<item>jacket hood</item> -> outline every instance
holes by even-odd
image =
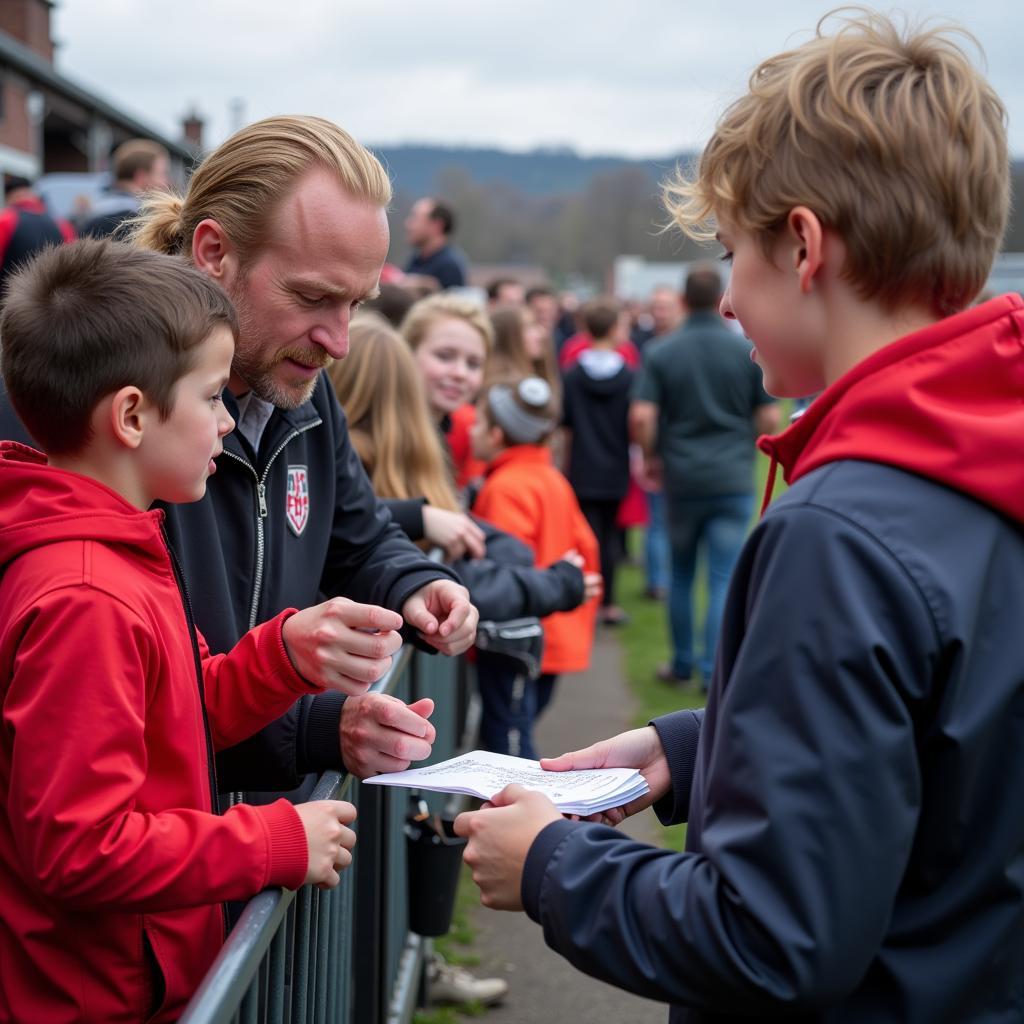
[[[821,466],[839,460],[858,460],[882,463],[917,473],[961,492],[1024,524],[1024,302],[1018,295],[1003,295],[901,338],[861,362],[822,393],[791,427],[778,436],[761,438],[757,445],[773,459],[764,508],[770,499],[776,466],[782,465],[785,481],[792,483]]]
[[[157,510],[142,512],[110,488],[90,478],[48,465],[45,455],[27,446],[4,440],[0,445],[0,567],[5,566],[26,551],[50,543],[68,540],[94,540],[133,546],[141,556],[165,562],[168,556],[161,528],[164,512]]]
[[[624,358],[618,351],[595,349],[590,348],[580,353],[578,363],[581,372],[580,378],[585,389],[592,394],[601,395],[615,394],[630,387],[631,376]]]

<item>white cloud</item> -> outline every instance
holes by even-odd
[[[229,104],[240,97],[248,120],[286,111],[316,113],[333,118],[366,142],[424,141],[502,145],[511,148],[565,144],[589,153],[665,154],[700,145],[726,102],[742,90],[749,70],[762,58],[805,39],[830,4],[796,0],[780,6],[757,0],[699,4],[688,0],[560,0],[522,0],[513,6],[466,0],[385,0],[373,3],[295,0],[287,7],[271,0],[183,0],[159,7],[148,0],[64,0],[53,15],[60,70],[175,137],[181,116],[193,104],[208,118],[208,142],[218,143],[230,130]],[[911,13],[953,18],[975,32],[987,52],[990,78],[1010,110],[1011,144],[1024,154],[1024,82],[1018,48],[1024,35],[1024,6],[1016,0],[914,2],[900,6]]]

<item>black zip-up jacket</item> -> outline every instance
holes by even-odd
[[[248,629],[287,607],[306,608],[334,595],[399,611],[407,598],[424,585],[439,578],[458,580],[453,572],[431,561],[405,537],[374,493],[350,442],[345,418],[326,376],[321,375],[311,400],[291,411],[275,409],[262,435],[258,454],[236,430],[228,435],[203,499],[195,503],[167,506],[167,532],[187,580],[198,626],[214,653],[228,651]],[[289,713],[246,742],[217,755],[220,791],[293,789],[305,774],[343,767],[339,730],[343,697],[335,692],[300,699]],[[0,436],[31,443],[4,392],[0,406]],[[237,407],[231,394],[224,394],[228,409],[237,420]]]
[[[1024,1018],[1024,652],[1020,637],[1024,582],[1024,302],[1003,296],[884,347],[831,386],[784,435],[763,442],[794,485],[769,510],[743,549],[730,584],[707,713],[682,712],[655,721],[671,771],[672,789],[658,809],[668,823],[689,820],[684,854],[635,843],[605,826],[559,821],[545,827],[530,848],[520,889],[527,912],[543,925],[546,941],[584,971],[640,994],[670,1003],[675,1024],[780,1018],[825,1024],[1019,1024]]]
[[[479,558],[461,557],[449,565],[467,589],[482,621],[499,622],[527,617],[543,618],[555,612],[572,610],[582,603],[584,596],[584,580],[582,571],[563,559],[546,568],[535,568],[533,552],[523,542],[482,519],[472,516],[484,534],[486,556]],[[392,516],[411,540],[418,541],[424,537],[423,510],[426,499],[383,499]]]

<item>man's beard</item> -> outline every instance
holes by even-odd
[[[311,398],[318,378],[309,379],[302,377],[289,382],[273,372],[286,360],[292,359],[306,366],[326,367],[333,359],[319,346],[306,347],[292,346],[275,350],[272,341],[266,338],[261,324],[251,312],[241,295],[232,296],[238,314],[239,324],[239,336],[232,365],[232,372],[243,380],[257,397],[285,410],[297,408]]]

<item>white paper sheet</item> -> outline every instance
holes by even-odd
[[[552,772],[541,769],[538,761],[477,750],[434,765],[375,776],[364,780],[367,784],[407,787],[439,792],[468,794],[487,800],[512,783],[546,794],[563,814],[587,815],[625,804],[647,792],[648,787],[640,772],[626,768],[587,769],[567,772]]]

